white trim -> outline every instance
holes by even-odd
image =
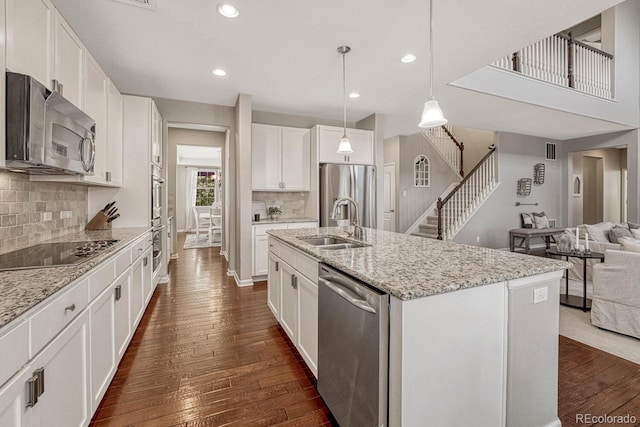
[[[228,128],[225,126],[221,126],[201,124],[181,122],[167,122],[168,127],[171,128],[185,129],[198,130],[218,132],[226,132]]]
[[[253,283],[253,279],[248,279],[243,281],[241,280],[240,279],[235,271],[233,273],[233,277],[238,287],[242,287],[253,286],[254,282]]]
[[[228,255],[227,251],[222,251],[221,249],[220,254],[220,255],[224,257],[227,262],[228,262]]]
[[[424,154],[419,154],[414,158],[413,165],[413,184],[414,188],[429,188],[431,181],[431,166],[429,158]],[[422,179],[427,181],[427,185],[418,185],[417,180],[418,180],[417,176],[416,176],[418,172],[426,172],[426,178],[423,177]],[[426,170],[416,170],[417,162],[421,162],[424,165]],[[424,162],[421,161],[424,159]]]
[[[461,181],[462,180],[462,176],[460,175],[460,171],[455,169],[454,167],[445,156],[441,152],[436,146],[426,133],[427,132],[421,131],[423,132],[419,132],[431,145],[432,147],[456,175],[460,180]]]
[[[168,284],[170,282],[170,278],[169,275],[165,275],[167,276],[161,276],[159,280],[158,284]]]
[[[437,205],[437,198],[424,212],[423,214],[419,216],[415,222],[403,233],[406,234],[411,234],[415,233],[419,229],[419,225],[423,223],[427,216],[428,216],[436,209]],[[440,196],[442,198],[449,194],[458,183],[453,182],[449,187],[448,186]]]

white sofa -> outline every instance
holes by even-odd
[[[609,250],[605,254],[605,262],[594,265],[593,270],[593,286],[591,320],[592,324],[601,328],[640,338],[640,253],[627,251]]]

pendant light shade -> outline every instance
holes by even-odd
[[[438,103],[433,95],[433,16],[433,0],[429,0],[429,11],[430,15],[429,20],[429,35],[430,41],[429,64],[429,97],[425,103],[420,122],[418,125],[421,128],[430,128],[445,125],[447,121]]]
[[[343,75],[343,135],[339,142],[338,148],[336,153],[341,154],[349,154],[354,153],[349,139],[346,134],[346,105],[347,101],[346,84],[346,73],[345,58],[346,54],[350,52],[351,48],[348,46],[341,46],[336,49],[342,55]]]
[[[431,128],[441,126],[447,123],[447,119],[445,118],[441,109],[438,103],[434,97],[430,97],[424,105],[424,108],[421,116],[421,120],[418,126],[421,128]]]

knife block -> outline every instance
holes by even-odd
[[[84,230],[112,230],[112,223],[107,222],[109,217],[104,212],[100,211],[87,223]]]

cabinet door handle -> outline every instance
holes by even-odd
[[[76,306],[74,302],[72,305],[65,307],[65,314],[68,310],[69,311],[73,312],[76,308]]]
[[[105,178],[107,182],[110,182],[111,180],[111,172],[107,171],[106,173],[105,171]]]
[[[297,289],[297,276],[293,275],[291,277],[291,286],[295,289]]]
[[[26,381],[27,393],[27,398],[26,407],[33,407],[37,404],[38,400],[38,376],[34,375]]]
[[[119,301],[121,298],[122,294],[122,290],[121,285],[117,285],[115,288],[115,301]]]
[[[277,260],[275,263],[275,271],[278,272],[279,270],[279,263]]]
[[[148,262],[148,257],[145,257],[143,260],[143,266],[147,266]]]
[[[37,395],[38,397],[42,395],[44,393],[45,389],[45,374],[44,367],[40,367],[42,368],[36,369],[33,373],[33,375],[38,379],[36,383]]]

